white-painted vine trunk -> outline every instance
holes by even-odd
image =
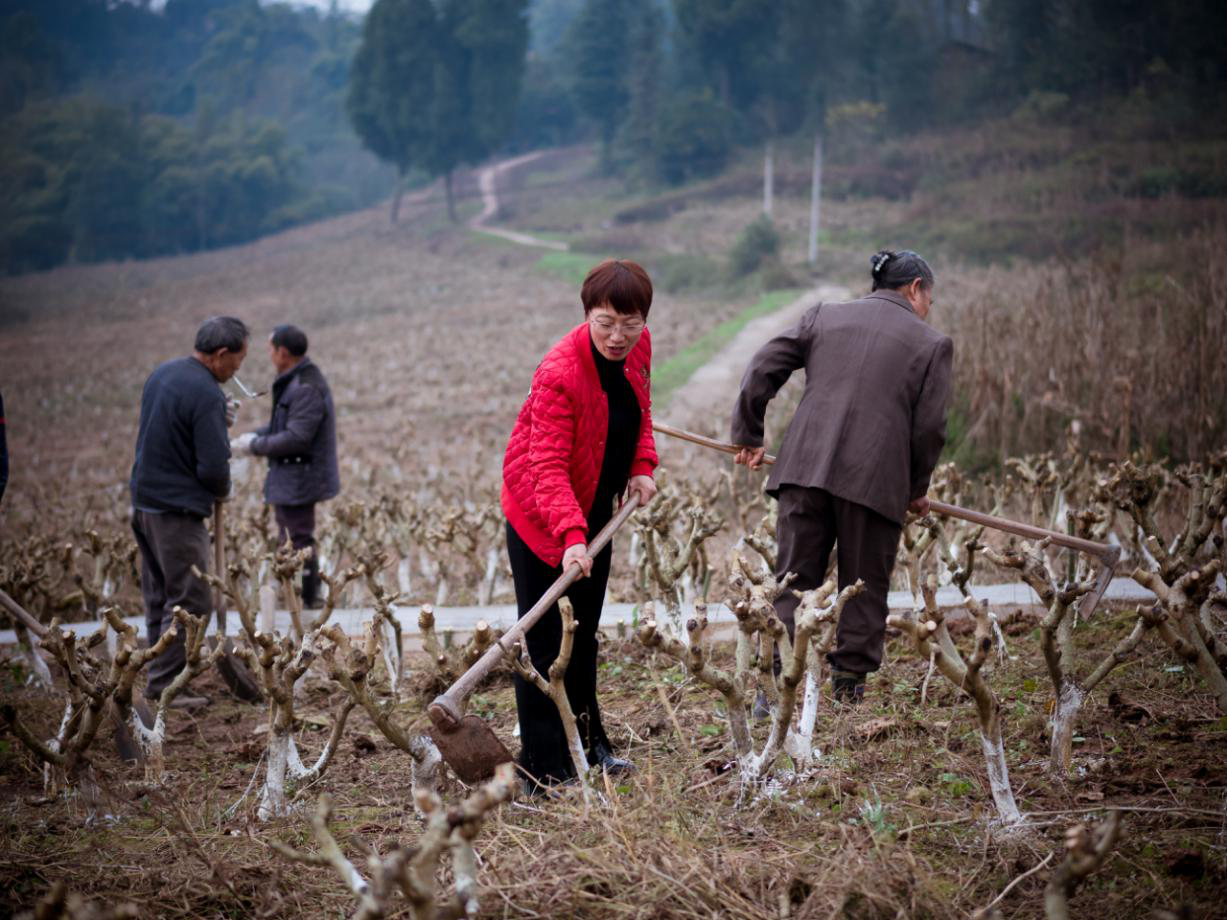
[[[54,797],[65,787],[67,779],[62,767],[48,763],[43,764],[44,791],[47,796]],[[56,735],[47,741],[47,748],[53,753],[60,753],[65,742],[68,730],[74,715],[74,708],[71,701],[66,704],[64,713]]]
[[[49,690],[53,688],[54,684],[51,672],[46,662],[39,651],[40,646],[37,637],[22,628],[19,632],[19,641],[21,637],[20,633],[25,633],[26,642],[20,642],[22,654],[28,664],[30,674],[29,681],[42,688]]]
[[[129,719],[132,734],[137,739],[145,759],[145,780],[152,785],[161,785],[165,775],[164,743],[166,722],[160,705],[156,712],[153,728],[147,728],[135,709],[131,711]]]
[[[265,779],[257,812],[259,820],[266,821],[273,817],[284,817],[289,811],[285,795],[285,782],[289,761],[289,750],[292,740],[288,732],[283,732],[270,728]]]
[[[1068,770],[1072,759],[1072,740],[1078,716],[1086,697],[1085,693],[1071,681],[1063,686],[1056,704],[1052,720],[1049,771],[1053,776],[1064,776]]]
[[[813,738],[821,697],[821,682],[811,670],[806,673],[802,708],[797,729],[789,731],[784,743],[784,752],[794,761],[795,769],[799,772],[812,766],[815,760],[821,754],[813,747]]]
[[[487,553],[486,565],[484,578],[479,593],[479,605],[486,606],[490,604],[494,593],[498,572],[498,553],[494,546],[491,546]]]
[[[410,561],[408,556],[401,558],[397,566],[397,579],[398,589],[401,594],[411,594],[412,590],[412,581]]]
[[[980,733],[992,798],[1004,827],[1011,827],[1022,822],[1022,816],[1015,801],[1009,777],[999,722],[996,722],[991,733],[981,729]]]
[[[380,624],[382,639],[380,646],[389,679],[390,690],[394,698],[398,696],[398,692],[402,671],[402,660],[403,650],[400,645],[400,638],[395,628],[385,619],[381,619]]]
[[[416,792],[420,790],[437,793],[438,789],[442,756],[429,736],[419,735],[409,741],[412,762],[411,769],[411,785],[416,808]],[[422,813],[418,810],[419,818]]]

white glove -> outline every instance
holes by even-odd
[[[235,397],[231,396],[227,396],[226,400],[225,415],[227,428],[233,427],[236,421],[238,412],[241,406],[240,401]]]
[[[230,447],[232,455],[238,456],[254,454],[252,447],[254,441],[257,436],[255,432],[248,432],[238,436],[230,441]]]

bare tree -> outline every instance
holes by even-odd
[[[863,590],[861,582],[837,592],[834,580],[801,595],[793,640],[776,614],[772,602],[789,587],[791,576],[778,583],[771,575],[757,570],[738,555],[733,562],[737,573],[731,582],[743,597],[733,605],[739,624],[734,669],[731,673],[714,665],[704,636],[708,625],[704,606],[700,605],[686,626],[689,644],[661,632],[648,610],[637,637],[647,647],[657,649],[680,661],[694,677],[722,695],[742,784],[753,785],[764,778],[782,752],[787,752],[799,770],[809,766],[812,760],[812,739],[822,681],[822,653],[831,647],[840,613],[846,601]],[[750,729],[749,703],[756,685],[770,701],[771,727],[761,750],[755,749]],[[806,679],[800,727],[794,728],[798,688]],[[777,644],[780,650],[781,672],[775,675],[773,661]]]
[[[53,620],[45,637],[45,646],[63,672],[65,702],[63,716],[55,736],[43,741],[20,719],[13,705],[0,705],[0,716],[20,742],[45,765],[45,778],[50,795],[67,786],[80,789],[91,818],[98,803],[96,780],[89,750],[108,715],[118,714],[125,700],[131,700],[134,685],[144,666],[167,649],[177,634],[174,626],[164,632],[153,646],[142,650],[136,647],[133,630],[125,625],[115,608],[106,608],[107,623],[125,626],[124,639],[109,663],[101,662],[91,651],[106,642],[106,628],[95,633],[82,643],[70,629],[62,628],[57,618]]]
[[[265,774],[257,815],[261,821],[289,814],[290,806],[286,796],[286,775],[302,784],[322,777],[331,762],[355,701],[347,696],[336,711],[328,740],[315,763],[309,767],[302,762],[293,735],[295,716],[295,685],[318,655],[323,626],[333,610],[340,592],[348,582],[360,577],[361,570],[352,567],[336,579],[325,575],[328,591],[322,614],[308,625],[300,620],[294,631],[305,628],[306,632],[297,639],[257,629],[248,598],[245,593],[237,589],[237,578],[226,579],[194,570],[196,574],[228,597],[238,612],[246,640],[236,651],[259,678],[269,711]],[[303,559],[300,553],[294,555],[300,567]],[[280,580],[287,577],[283,571],[276,574]],[[283,555],[281,564],[290,565]]]
[[[560,714],[569,753],[575,773],[582,785],[586,797],[591,794],[588,779],[589,765],[575,715],[568,698],[564,681],[573,651],[574,637],[577,626],[572,605],[568,598],[559,598],[558,605],[562,621],[562,635],[559,651],[548,670],[548,679],[542,676],[533,664],[523,643],[517,641],[507,655],[515,671],[525,680],[533,684],[554,703]]]
[[[1066,858],[1053,872],[1046,889],[1044,901],[1047,920],[1069,920],[1070,914],[1068,900],[1083,881],[1104,864],[1120,837],[1122,812],[1113,810],[1104,821],[1093,831],[1081,824],[1068,829],[1065,836]]]
[[[1227,641],[1216,626],[1213,609],[1227,609],[1227,594],[1214,588],[1227,563],[1227,453],[1214,458],[1207,468],[1189,464],[1175,474],[1188,491],[1184,526],[1172,539],[1166,539],[1157,521],[1156,507],[1165,473],[1158,466],[1138,467],[1128,460],[1117,467],[1101,489],[1103,497],[1131,515],[1149,559],[1132,572],[1133,579],[1156,594],[1159,604],[1153,620],[1159,635],[1183,659],[1197,670],[1215,697],[1220,712],[1227,713]]]
[[[413,920],[437,920],[476,916],[480,911],[477,855],[473,844],[487,815],[514,795],[515,766],[507,762],[498,767],[493,778],[472,792],[463,802],[449,809],[435,792],[419,788],[415,793],[415,804],[424,817],[425,829],[413,847],[397,847],[385,856],[369,850],[366,859],[369,882],[344,853],[328,828],[333,806],[329,795],[321,795],[310,825],[319,851],[312,853],[300,851],[274,840],[268,845],[289,860],[311,866],[333,868],[360,902],[352,920],[378,920],[398,912],[397,891],[406,899]],[[441,901],[436,880],[443,856],[450,852],[454,882],[451,897]]]
[[[937,580],[931,574],[923,587],[926,620],[920,621],[910,615],[889,615],[886,623],[910,637],[920,655],[926,660],[935,661],[938,669],[957,688],[971,697],[975,705],[991,794],[1003,825],[1010,827],[1020,824],[1023,819],[1015,801],[1009,777],[1002,736],[1000,703],[987,681],[982,670],[994,645],[994,634],[987,607],[970,597],[963,602],[976,621],[972,653],[966,656],[957,648],[947,629],[943,613],[936,603]]]
[[[377,622],[371,621],[362,646],[355,646],[336,624],[322,628],[322,636],[326,641],[321,652],[330,678],[344,690],[351,703],[360,705],[387,740],[413,759],[412,785],[414,790],[433,792],[437,789],[442,758],[436,747],[427,735],[413,732],[396,723],[391,705],[378,703],[372,695],[369,685],[369,676],[380,654],[379,647],[385,636]]]

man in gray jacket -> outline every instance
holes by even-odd
[[[295,549],[313,548],[312,554],[303,568],[302,596],[305,607],[321,607],[319,564],[315,549],[315,505],[339,494],[339,477],[334,406],[327,380],[307,355],[308,338],[296,325],[277,325],[268,341],[270,358],[278,375],[272,389],[273,407],[270,424],[236,439],[234,449],[269,458],[269,470],[264,487],[266,502],[273,506],[282,544],[288,538]]]
[[[239,368],[247,352],[248,327],[240,320],[226,315],[207,319],[196,335],[193,355],[170,360],[157,367],[144,384],[137,441],[130,482],[133,511],[132,527],[142,559],[141,584],[145,606],[148,641],[152,646],[173,623],[173,609],[177,604],[196,616],[208,616],[214,605],[208,585],[192,573],[193,565],[206,572],[209,567],[209,538],[204,521],[211,515],[216,501],[225,499],[230,489],[227,403],[219,384],[228,380]],[[185,637],[179,633],[169,648],[150,664],[146,695],[155,701],[185,665]],[[180,696],[177,706],[205,700]]]
[[[839,623],[836,649],[830,654],[835,698],[855,702],[863,695],[865,675],[881,665],[890,577],[906,512],[927,512],[927,486],[945,440],[945,416],[950,387],[953,342],[925,323],[932,304],[933,274],[924,259],[907,251],[880,252],[871,257],[873,292],[858,301],[812,306],[796,325],[761,348],[746,369],[732,419],[732,441],[742,448],[735,459],[755,470],[762,464],[765,407],[796,369],[805,368],[806,386],[767,484],[767,492],[778,499],[777,576],[797,572],[796,591],[810,590],[823,582],[833,546],[836,550],[840,588],[863,579],[866,591],[845,606]],[[798,597],[787,591],[776,603],[777,612],[792,634]]]

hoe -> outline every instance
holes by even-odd
[[[493,775],[495,767],[514,758],[481,717],[464,713],[465,702],[472,691],[559,599],[580,575],[581,569],[576,564],[561,575],[535,605],[508,630],[450,687],[429,705],[428,714],[432,722],[431,736],[444,759],[463,782],[472,784]],[[625,501],[614,517],[597,535],[589,546],[589,555],[596,556],[639,506],[638,500]]]
[[[492,776],[496,766],[514,758],[481,717],[463,712],[467,698],[476,686],[555,603],[579,576],[579,567],[572,567],[557,580],[540,600],[446,691],[429,704],[428,714],[433,724],[431,734],[443,757],[463,782],[473,783]],[[1097,559],[1100,565],[1094,590],[1084,596],[1079,610],[1084,619],[1092,614],[1107,588],[1120,554],[1121,548],[1005,519],[931,499],[929,508],[935,513],[1032,539],[1049,539],[1051,543],[1085,553]],[[688,432],[662,423],[653,423],[654,431],[727,453],[737,453],[734,445]],[[591,543],[590,552],[594,555],[605,547],[639,505],[629,500]],[[766,463],[774,462],[774,457],[766,456]]]
[[[998,517],[936,500],[930,500],[930,511],[944,516],[956,518],[997,530],[1036,540],[1048,539],[1051,543],[1085,553],[1098,560],[1099,568],[1094,589],[1083,597],[1079,607],[1079,615],[1086,620],[1091,616],[1102,598],[1110,582],[1121,552],[1120,547],[1081,538]],[[652,426],[657,432],[731,454],[737,453],[739,448],[731,444],[702,436],[655,421]],[[768,464],[774,463],[775,457],[766,454],[763,461]]]

